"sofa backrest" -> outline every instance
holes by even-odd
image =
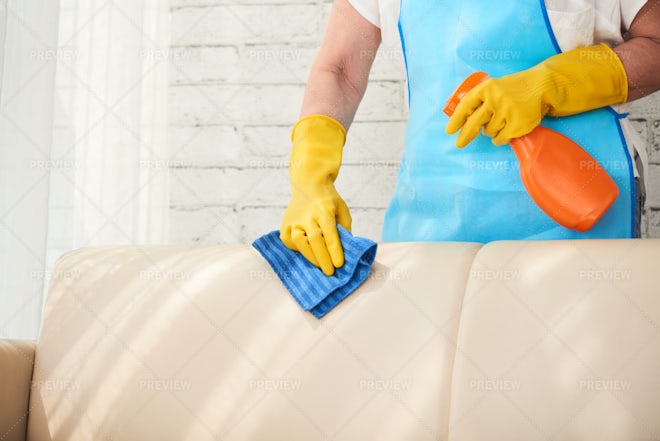
[[[362,286],[320,321],[299,308],[263,259],[249,246],[185,247],[107,247],[83,249],[65,255],[59,261],[51,283],[37,354],[31,397],[28,439],[32,441],[63,440],[244,440],[410,440],[443,439],[449,430],[452,371],[464,294],[480,244],[459,243],[381,243],[371,276]]]
[[[601,240],[596,241],[520,242],[499,242],[486,245],[476,256],[464,300],[452,384],[449,441],[481,440],[660,440],[660,240]]]

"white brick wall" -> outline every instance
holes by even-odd
[[[248,243],[264,233],[278,228],[289,197],[287,164],[290,150],[289,132],[298,116],[308,72],[323,32],[332,0],[243,0],[239,2],[224,0],[170,0],[172,8],[172,33],[170,106],[171,122],[171,238],[176,243]],[[396,47],[381,50],[372,72],[370,85],[349,135],[337,187],[351,209],[354,234],[380,239],[383,216],[394,186],[402,147],[406,113],[406,93],[405,76],[400,50]],[[647,217],[648,236],[660,237],[660,98],[656,96],[636,104],[631,115],[636,129],[647,143],[651,162]]]

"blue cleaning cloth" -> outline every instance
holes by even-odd
[[[255,240],[252,244],[268,262],[288,290],[297,302],[304,310],[309,311],[318,318],[322,317],[362,284],[368,276],[377,251],[377,244],[371,240],[354,236],[347,230],[338,224],[339,236],[343,246],[345,262],[341,268],[337,268],[332,276],[327,276],[318,268],[310,263],[301,253],[288,249],[279,238],[279,231],[273,231]]]

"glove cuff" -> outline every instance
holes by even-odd
[[[293,145],[289,168],[291,182],[299,187],[304,187],[310,185],[319,185],[328,181],[334,182],[338,174],[342,159],[342,153],[346,138],[346,131],[342,125],[333,118],[323,115],[310,115],[299,120],[293,128],[291,137]]]
[[[295,125],[291,133],[291,141],[295,144],[297,136],[302,136],[314,138],[321,138],[326,142],[334,144],[338,144],[342,147],[344,146],[347,132],[343,125],[333,118],[325,115],[317,114],[302,117]]]
[[[551,108],[549,114],[553,116],[561,116],[574,114],[610,105],[625,103],[628,98],[628,78],[622,62],[614,51],[607,44],[602,43],[597,45],[572,50],[552,57],[539,65],[548,71],[547,80],[554,83],[554,87],[549,88],[544,85],[546,91],[545,95],[548,99],[544,100]]]
[[[590,56],[603,59],[602,67],[607,67],[612,73],[613,80],[619,84],[614,86],[619,92],[618,101],[611,103],[614,104],[622,104],[628,101],[628,79],[626,71],[622,61],[614,50],[604,43],[600,43],[599,45],[590,47],[592,48],[587,51],[587,56]]]

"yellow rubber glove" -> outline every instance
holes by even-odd
[[[604,44],[571,50],[554,56],[529,69],[499,78],[491,78],[478,85],[465,95],[447,124],[446,132],[452,134],[463,128],[456,141],[457,147],[464,147],[480,134],[482,127],[484,134],[493,138],[492,142],[497,145],[507,144],[512,139],[526,135],[539,125],[544,115],[565,116],[627,101],[628,81],[624,66],[614,51]]]
[[[344,264],[344,254],[337,228],[337,222],[351,232],[352,221],[347,205],[337,192],[334,186],[342,160],[342,152],[346,137],[346,131],[340,123],[332,118],[322,115],[311,115],[301,119],[294,127],[291,135],[293,144],[289,169],[292,188],[292,198],[284,215],[279,237],[289,249],[301,252],[303,256],[329,276],[338,268]]]

